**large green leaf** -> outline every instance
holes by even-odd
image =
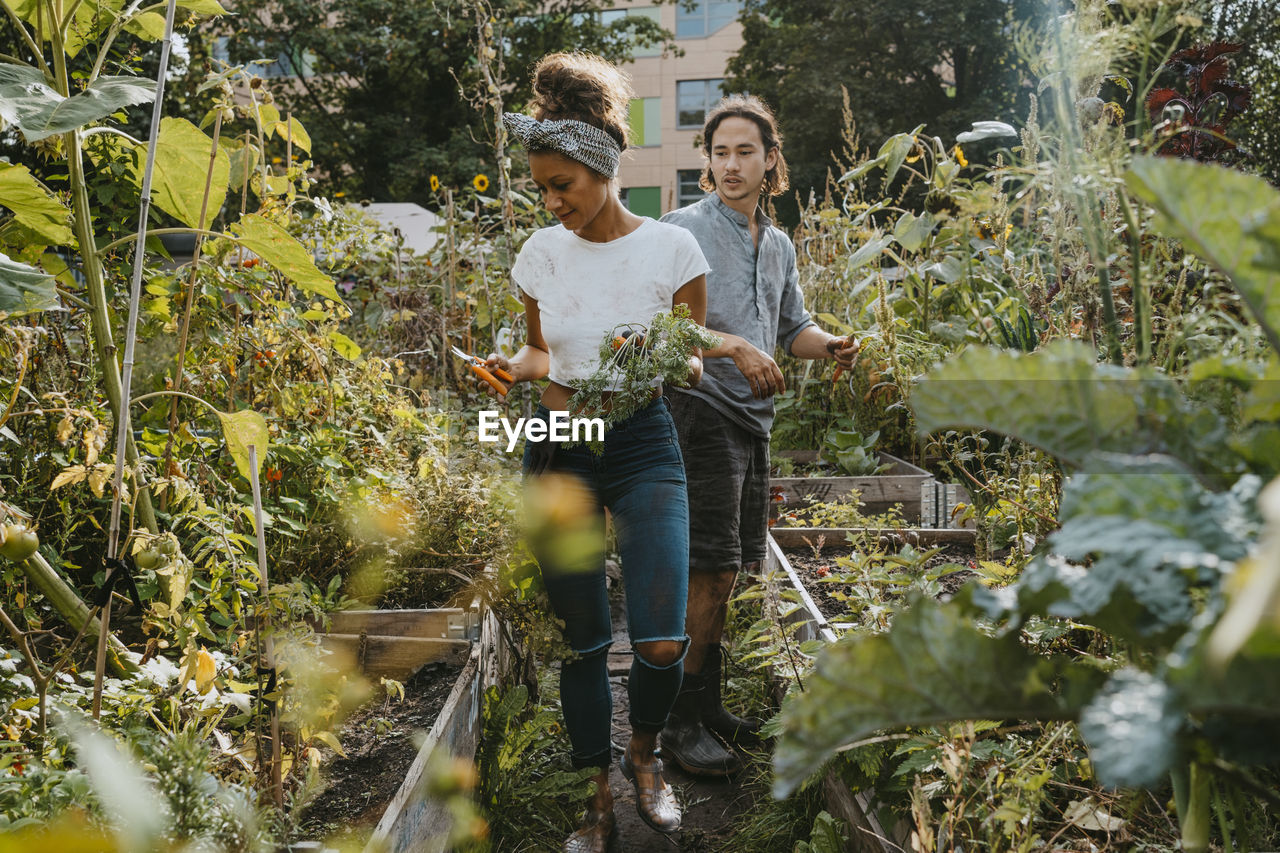
[[[0,252],[0,312],[14,316],[57,308],[59,304],[52,276],[38,269],[10,259]]]
[[[150,102],[154,99],[156,82],[133,77],[100,77],[84,90],[65,99],[48,85],[43,74],[37,69],[25,66],[0,63],[0,118],[21,130],[29,142],[35,142],[53,135],[76,129],[104,118],[122,107]]]
[[[1018,583],[1017,596],[1022,612],[1084,621],[1109,631],[1137,647],[1164,648],[1190,630],[1197,613],[1193,588],[1214,589],[1247,553],[1259,527],[1253,504],[1259,484],[1257,477],[1245,476],[1231,490],[1218,494],[1205,489],[1187,469],[1168,457],[1137,457],[1101,454],[1088,460],[1085,470],[1069,478],[1062,493],[1061,528],[1049,537],[1049,554],[1034,559]]]
[[[85,45],[92,41],[114,21],[124,0],[96,0],[96,2],[85,2],[76,4],[74,14],[64,38],[64,50],[69,57],[75,57]],[[51,40],[51,28],[48,16],[48,3],[43,0],[7,0],[6,5],[10,7],[18,17],[42,33],[46,42]]]
[[[1280,479],[1272,481],[1260,495],[1258,505],[1267,522],[1266,533],[1256,553],[1242,565],[1230,591],[1229,605],[1210,636],[1206,653],[1214,671],[1222,671],[1253,638],[1280,639]]]
[[[304,291],[341,302],[332,279],[317,268],[312,257],[305,247],[282,227],[257,214],[248,214],[229,227],[239,243],[278,270]]]
[[[849,636],[822,650],[801,694],[787,703],[782,712],[783,732],[775,754],[775,793],[782,797],[791,792],[841,748],[881,730],[964,719],[1072,718],[1102,682],[1102,673],[1064,660],[1036,657],[1021,644],[1015,632],[995,637],[983,633],[960,607],[921,600],[896,617],[889,633],[868,637]],[[1062,693],[1054,694],[1048,686],[1057,679],[1065,685]]]
[[[1028,442],[1076,467],[1092,452],[1103,451],[1126,453],[1169,452],[1200,470],[1228,470],[1233,460],[1225,448],[1226,426],[1211,408],[1188,403],[1172,379],[1154,371],[1146,372],[1097,363],[1095,349],[1079,341],[1059,340],[1031,354],[974,346],[926,374],[909,398],[921,435],[948,428],[987,429]]]
[[[156,150],[152,195],[155,205],[191,227],[198,227],[205,183],[210,165],[211,139],[191,122],[181,118],[167,117],[162,119]],[[219,148],[213,160],[213,171],[205,220],[206,225],[217,215],[225,200],[230,173],[230,161],[225,151]]]
[[[256,145],[245,144],[242,140],[224,138],[219,142],[229,156],[230,167],[229,172],[230,181],[229,190],[235,192],[241,192],[250,181],[258,164],[259,156],[259,150]]]
[[[1280,347],[1280,193],[1263,179],[1232,169],[1173,158],[1143,156],[1135,157],[1125,181],[1134,193],[1156,208],[1155,230],[1161,235],[1179,240],[1191,251],[1228,275],[1268,334],[1274,346]]]
[[[1155,676],[1132,668],[1127,668],[1116,673],[1081,712],[1079,726],[1081,734],[1089,748],[1099,781],[1110,786],[1143,786],[1155,783],[1167,772],[1177,754],[1177,737],[1185,716],[1171,687]]]
[[[260,469],[266,458],[269,436],[266,420],[260,413],[247,409],[232,413],[218,413],[227,447],[233,458],[241,475],[250,480],[249,446],[256,445],[258,468]]]
[[[74,242],[74,235],[69,225],[70,211],[24,166],[11,165],[0,162],[0,206],[12,211],[16,220],[46,241],[46,245],[53,246],[67,245]]]

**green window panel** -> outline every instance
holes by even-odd
[[[631,140],[632,144],[639,147],[661,145],[661,98],[638,98],[630,100],[629,120],[632,135]]]
[[[656,219],[661,216],[661,187],[631,187],[624,190],[625,196],[624,200],[629,210],[635,214]]]

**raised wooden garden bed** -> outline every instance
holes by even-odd
[[[362,610],[337,612],[330,615],[330,631],[320,635],[324,647],[352,658],[372,681],[382,676],[408,682],[428,664],[442,664],[459,669],[433,722],[423,720],[422,729],[430,722],[427,737],[407,768],[387,769],[401,778],[364,848],[369,853],[444,853],[452,819],[445,803],[428,795],[423,777],[439,758],[474,760],[482,724],[483,691],[500,680],[515,666],[496,617],[477,597],[470,606],[409,610]],[[324,850],[317,842],[300,842],[291,850]]]
[[[922,519],[922,497],[925,486],[933,482],[933,478],[927,471],[889,454],[881,452],[881,463],[892,466],[882,474],[871,476],[827,476],[771,477],[771,486],[780,490],[787,508],[802,508],[811,502],[829,502],[837,500],[856,491],[860,496],[862,512],[867,515],[881,514],[896,506],[900,507],[903,516],[907,521],[918,522]],[[779,451],[777,457],[793,460],[798,466],[817,462],[817,451]]]
[[[832,815],[844,821],[850,828],[849,850],[855,853],[895,853],[907,848],[906,839],[896,837],[887,832],[878,817],[875,793],[872,789],[853,793],[834,770],[828,770],[823,779],[823,788],[828,810]],[[768,551],[764,567],[764,575],[794,591],[802,605],[787,616],[790,622],[799,623],[796,636],[802,641],[818,639],[828,642],[836,642],[836,632],[817,606],[772,534],[768,541]],[[778,601],[779,588],[773,590],[773,598]]]
[[[777,544],[784,548],[799,547],[811,547],[817,549],[827,549],[845,547],[851,536],[875,535],[884,544],[908,544],[921,547],[932,547],[938,545],[971,545],[976,542],[977,529],[927,528],[904,528],[900,529],[775,527],[770,531]]]
[[[472,641],[477,639],[481,619],[479,604],[467,608],[442,608],[415,610],[366,610],[337,612],[331,615],[330,631],[320,636],[325,648],[348,655],[370,678],[387,677],[403,681],[427,663],[438,662],[463,663],[470,654]]]
[[[470,641],[467,660],[449,696],[397,793],[375,829],[365,849],[368,853],[444,853],[452,821],[446,803],[428,795],[423,776],[439,754],[469,761],[474,760],[482,727],[483,695],[486,688],[498,682],[510,671],[512,661],[495,614],[487,610],[480,615],[475,638]]]

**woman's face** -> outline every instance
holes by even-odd
[[[610,182],[592,169],[557,152],[530,152],[529,161],[533,180],[541,194],[544,206],[559,219],[566,229],[576,232],[587,226],[605,206],[609,198]]]

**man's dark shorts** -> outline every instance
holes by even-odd
[[[690,571],[733,571],[744,565],[765,560],[769,490],[769,440],[747,430],[728,418],[702,399],[683,393],[671,392],[669,398],[685,463],[690,515]]]

